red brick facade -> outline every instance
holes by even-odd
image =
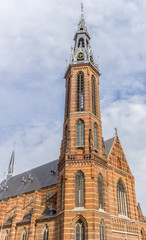
[[[102,134],[102,127],[100,115],[99,84],[99,79],[100,73],[91,61],[88,62],[80,62],[70,65],[66,72],[66,91],[65,114],[63,133],[63,138],[58,166],[58,175],[56,184],[45,187],[4,199],[0,200],[0,225],[1,227],[0,240],[4,240],[8,232],[8,240],[22,240],[24,231],[26,231],[27,240],[43,240],[44,229],[48,230],[48,239],[53,240],[73,240],[77,239],[92,240],[96,239],[109,240],[131,240],[146,239],[146,222],[139,204],[137,208],[134,178],[131,172],[117,134],[114,138],[110,140],[111,145],[109,151],[105,152],[107,146],[104,146]],[[84,111],[77,111],[77,77],[79,72],[82,72],[84,76]],[[82,195],[83,201],[76,199],[76,177],[78,172],[81,172],[83,177],[83,184]],[[77,124],[80,119],[84,122],[84,142],[83,146],[77,146]],[[92,76],[95,77],[96,115],[93,112],[93,101]],[[48,206],[57,211],[53,216],[44,217],[43,213]],[[77,224],[83,227],[84,235],[77,236]],[[97,126],[97,144],[98,148],[94,146],[95,142],[94,126],[95,122]],[[119,190],[118,196],[118,181],[124,186],[123,190]],[[102,176],[102,189],[99,186],[98,176]],[[76,200],[81,202],[82,206],[76,206]],[[45,199],[49,190],[51,197]],[[125,214],[119,214],[126,208]]]

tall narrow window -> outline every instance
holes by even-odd
[[[76,240],[85,240],[85,228],[83,222],[80,220],[79,220],[76,225]]]
[[[83,207],[84,205],[84,175],[82,171],[78,171],[75,178],[75,207]]]
[[[102,221],[100,223],[100,240],[105,240],[104,227],[104,225]]]
[[[8,240],[8,232],[7,230],[5,236],[4,240]]]
[[[27,233],[26,228],[24,228],[22,238],[22,240],[27,240]]]
[[[103,209],[103,178],[101,172],[98,176],[98,193],[99,207],[101,209]]]
[[[96,95],[95,82],[95,78],[92,74],[92,111],[95,116],[96,114]]]
[[[145,233],[143,227],[141,230],[141,240],[145,240]]]
[[[98,138],[97,129],[97,125],[98,124],[94,123],[94,148],[97,149],[98,149]]]
[[[78,42],[78,49],[80,47],[84,47],[85,46],[84,41],[83,37],[82,39],[81,37]]]
[[[48,225],[46,225],[44,229],[43,236],[43,240],[48,240],[49,238],[49,232]]]
[[[84,76],[83,72],[79,72],[77,76],[77,111],[84,111]]]
[[[61,176],[61,211],[63,208],[63,176]]]
[[[77,131],[77,146],[79,147],[83,147],[84,145],[84,123],[80,118],[77,123],[77,127],[76,125]]]
[[[128,216],[127,215],[127,207],[126,194],[124,185],[121,179],[119,179],[117,185],[117,191],[118,207],[118,211],[120,215]]]

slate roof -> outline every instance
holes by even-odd
[[[109,139],[105,141],[104,140],[105,150],[106,157],[108,157],[109,154],[112,146],[114,142],[115,138],[116,137],[114,137]]]
[[[43,188],[53,185],[57,183],[57,166],[58,160],[54,160],[56,161],[53,161],[35,168],[12,177],[6,182],[6,180],[5,180],[1,183],[0,194],[0,200],[3,199],[15,196],[23,193],[32,191],[36,189]],[[26,180],[26,182],[22,183],[22,179]],[[30,182],[28,179],[30,176]]]
[[[57,166],[58,160],[54,160],[56,161],[53,161],[35,168],[12,177],[6,181],[5,179],[0,185],[0,200],[15,196],[19,194],[20,194],[33,191],[37,189],[45,188],[45,187],[53,185],[57,183]],[[115,137],[112,138],[105,141],[104,140],[105,149],[105,153],[108,158],[109,153],[114,141]],[[23,182],[22,184],[22,180],[23,178]]]

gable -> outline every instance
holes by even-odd
[[[107,159],[108,160],[108,164],[109,164],[115,167],[120,169],[125,172],[131,174],[131,172],[127,161],[122,147],[120,142],[118,136],[115,136],[114,140],[109,153]]]

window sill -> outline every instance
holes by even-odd
[[[101,212],[105,213],[104,209],[99,208],[98,210]]]
[[[84,211],[86,209],[83,207],[76,207],[72,210],[77,211]]]

